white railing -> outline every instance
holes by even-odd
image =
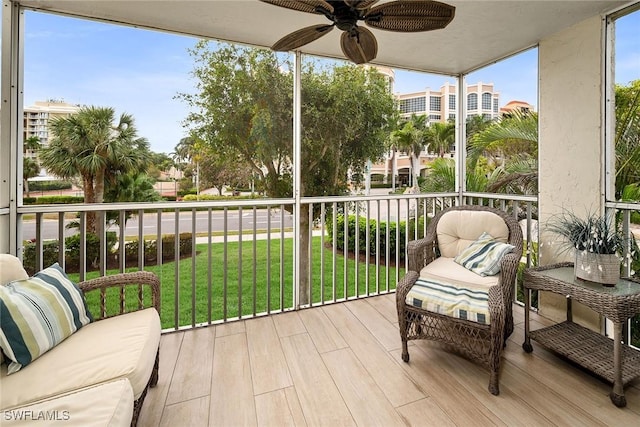
[[[221,201],[24,206],[18,209],[19,231],[25,243],[22,249],[23,263],[34,272],[56,261],[77,280],[131,270],[152,270],[160,277],[162,285],[162,328],[173,330],[258,316],[299,308],[294,304],[302,290],[297,287],[301,282],[309,299],[302,301],[300,307],[318,305],[392,292],[407,266],[405,253],[407,242],[425,235],[429,218],[442,209],[457,203],[458,195],[454,193],[303,198],[301,212],[306,215],[300,230],[305,247],[300,253],[299,282],[294,287],[293,220],[294,202],[290,199],[260,199]],[[537,204],[535,198],[489,194],[467,194],[463,203],[489,205],[508,211],[521,220],[527,243],[524,264],[531,265],[535,249],[533,245]],[[90,233],[91,216],[96,216],[97,234]]]

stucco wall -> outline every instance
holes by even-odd
[[[604,156],[603,146],[601,142],[602,78],[603,45],[602,34],[602,20],[598,17],[594,17],[541,41],[539,47],[539,182],[540,194],[539,204],[541,231],[550,217],[567,209],[579,215],[588,211],[601,211],[604,189],[601,178]],[[540,313],[548,317],[558,320],[564,317],[565,298],[546,294],[541,296]],[[542,233],[541,242],[540,263],[545,264],[568,260],[569,255],[558,254],[558,244],[553,242],[554,237]],[[595,329],[599,328],[598,317],[583,307],[573,310],[579,322],[588,324]]]

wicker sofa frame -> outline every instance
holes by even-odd
[[[462,205],[448,208],[440,212],[430,221],[425,238],[408,242],[408,272],[398,283],[396,291],[396,300],[402,346],[402,360],[409,363],[408,340],[426,339],[442,342],[449,348],[489,369],[490,373],[489,390],[494,395],[499,395],[499,373],[501,356],[506,340],[513,331],[512,304],[518,266],[520,261],[523,245],[522,230],[514,217],[501,210],[489,207],[474,205]],[[488,301],[491,324],[485,325],[443,315],[405,304],[406,295],[419,277],[419,271],[439,256],[438,241],[436,231],[440,218],[449,211],[483,211],[495,213],[503,219],[509,230],[508,242],[515,247],[512,252],[505,255],[502,260],[498,283],[488,290]]]
[[[160,314],[160,283],[156,274],[144,271],[138,271],[111,275],[88,280],[78,283],[79,287],[85,295],[91,292],[100,292],[100,313],[91,312],[96,321],[152,307]],[[139,398],[134,401],[134,405],[131,426],[136,426],[148,389],[157,386],[159,370],[159,348],[158,348],[153,369],[149,380]],[[132,292],[137,295],[137,304],[133,308],[126,303],[126,295]],[[145,304],[144,291],[145,287],[149,288],[151,305]],[[107,293],[108,288],[117,288],[117,301],[113,301],[114,292]],[[109,310],[115,306],[115,312]]]

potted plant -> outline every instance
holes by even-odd
[[[564,238],[565,250],[574,250],[575,254],[574,269],[577,278],[612,286],[616,284],[620,277],[621,257],[625,249],[626,241],[617,228],[612,215],[601,215],[590,213],[585,217],[580,217],[569,211],[554,217],[547,224],[547,230]]]

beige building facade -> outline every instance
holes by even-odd
[[[456,119],[457,106],[458,100],[457,85],[447,82],[437,90],[432,90],[428,87],[424,91],[408,93],[396,93],[401,117],[409,119],[412,115],[425,115],[428,119],[428,123],[443,122]],[[480,115],[489,120],[498,119],[502,114],[499,107],[500,101],[500,94],[495,89],[493,83],[479,83],[467,85],[466,116]],[[382,176],[385,182],[391,182],[394,174],[397,178],[396,185],[409,185],[411,177],[411,159],[406,153],[389,151],[381,162],[372,165],[371,174],[377,177]],[[419,165],[421,172],[428,167],[429,163],[438,156],[434,153],[430,153],[425,150],[420,154]],[[453,152],[448,155],[453,157]]]
[[[48,147],[51,136],[49,128],[49,121],[55,118],[62,117],[67,117],[81,109],[79,105],[66,103],[62,100],[49,99],[45,101],[37,101],[32,105],[24,108],[23,121],[23,133],[25,142],[29,138],[34,136],[38,138],[42,147]],[[32,158],[37,158],[37,153],[27,149],[26,156]],[[40,177],[46,177],[47,174],[45,170],[41,170]]]

